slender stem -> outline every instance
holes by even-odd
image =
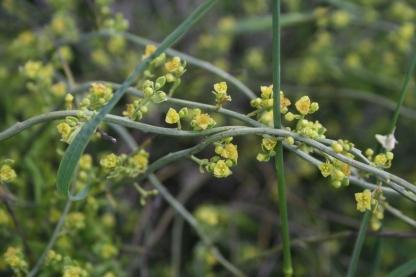
[[[363,219],[361,223],[359,232],[357,238],[355,242],[353,253],[350,262],[348,270],[347,277],[351,277],[355,276],[359,259],[363,244],[364,244],[366,233],[368,228],[368,224],[371,217],[371,211],[366,211],[363,217]]]
[[[65,205],[65,206],[64,210],[60,218],[58,223],[55,228],[53,233],[46,247],[33,268],[29,273],[27,276],[30,277],[36,276],[36,275],[40,269],[48,253],[53,247],[64,225],[67,214],[68,214],[71,207],[72,201],[68,199]]]
[[[279,204],[280,221],[281,221],[280,229],[283,243],[283,272],[285,276],[293,276],[293,271],[291,257],[290,241],[288,217],[287,207],[286,190],[283,155],[283,143],[278,143],[276,146],[276,151],[275,166],[277,177],[277,181]],[[273,47],[272,46],[273,52],[273,102],[274,100],[273,110],[274,128],[281,129],[280,95],[281,78],[280,61],[280,39],[281,34],[280,21],[280,0],[274,0],[273,3]]]

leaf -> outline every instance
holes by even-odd
[[[387,277],[403,277],[410,276],[415,273],[416,273],[416,259],[413,259],[403,264],[388,274]]]
[[[170,34],[169,34],[159,46],[154,53],[139,63],[134,70],[122,84],[116,92],[113,97],[91,120],[84,124],[82,128],[67,149],[59,166],[57,176],[57,188],[60,193],[76,200],[84,199],[87,195],[88,188],[84,188],[81,192],[74,196],[71,193],[70,184],[73,181],[78,162],[88,143],[98,126],[103,120],[106,115],[112,110],[126,92],[129,87],[146,68],[152,59],[158,56],[171,46],[190,29],[190,27],[198,21],[218,0],[207,0],[197,8]]]

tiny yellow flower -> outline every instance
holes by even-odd
[[[383,152],[382,154],[379,154],[374,157],[374,164],[377,166],[385,166],[388,161],[386,156]]]
[[[66,86],[65,83],[61,82],[59,82],[57,83],[53,85],[52,85],[51,89],[52,93],[56,96],[62,96],[64,95],[66,90]]]
[[[275,147],[277,143],[277,138],[273,137],[266,137],[262,139],[262,146],[265,150],[270,151],[274,150]]]
[[[295,103],[296,109],[303,115],[305,115],[309,113],[309,111],[311,104],[310,98],[307,96],[303,96]]]
[[[119,161],[119,157],[116,155],[112,153],[105,156],[100,160],[100,164],[103,168],[108,169],[112,169],[116,167],[117,166]]]
[[[179,114],[178,113],[175,109],[171,108],[170,107],[167,113],[165,118],[165,122],[169,124],[175,124],[179,122],[180,118]]]
[[[291,102],[288,98],[287,99],[284,95],[283,91],[280,91],[280,107],[281,113],[285,114],[288,110],[288,108],[291,104]]]
[[[108,259],[113,257],[117,255],[118,254],[118,250],[113,244],[107,243],[105,244],[103,244],[100,248],[100,256],[105,259]]]
[[[228,87],[226,82],[222,82],[214,84],[214,90],[218,93],[222,94],[226,94],[227,92]]]
[[[367,210],[371,210],[371,204],[372,196],[370,190],[367,189],[360,193],[355,193],[356,206],[357,210],[361,212],[365,212]]]
[[[206,113],[203,113],[196,115],[192,121],[191,124],[196,127],[200,130],[205,130],[215,125],[216,123],[213,118],[212,118]]]
[[[260,87],[261,93],[261,98],[266,99],[268,99],[272,97],[273,91],[273,85],[269,85],[271,86],[262,86]]]
[[[149,157],[149,153],[142,149],[143,150],[141,150],[131,158],[134,165],[136,169],[140,170],[139,171],[145,171],[148,165]]]
[[[9,165],[2,165],[0,169],[0,182],[10,182],[16,179],[17,176],[16,173],[13,168]]]
[[[216,162],[214,167],[213,169],[213,173],[215,177],[219,178],[223,178],[227,177],[233,173],[231,171],[224,160],[220,160]]]
[[[344,149],[343,148],[342,144],[338,143],[340,142],[335,142],[333,143],[332,143],[331,147],[334,152],[339,153],[343,152]]]
[[[218,213],[211,207],[207,206],[203,206],[197,210],[195,216],[199,221],[207,224],[213,226],[218,225],[219,221],[220,223],[220,218]]]
[[[42,63],[37,61],[27,61],[23,68],[23,73],[29,78],[33,79],[37,77],[39,72],[40,71],[42,67]]]
[[[238,159],[238,156],[237,145],[231,144],[233,143],[229,143],[219,149],[222,150],[218,152],[221,152],[216,154],[218,154],[222,157],[226,159],[229,159],[236,163]]]
[[[321,172],[321,173],[324,177],[328,177],[332,173],[333,169],[333,165],[331,163],[327,162],[323,163],[322,162],[319,166],[319,168]]]
[[[151,44],[147,44],[149,45],[146,45],[144,55],[143,53],[143,58],[146,58],[155,52],[157,48],[156,45]]]
[[[79,165],[81,169],[88,170],[92,168],[92,156],[88,154],[84,154],[80,159]]]
[[[57,129],[59,133],[61,136],[61,140],[67,142],[69,142],[68,141],[70,137],[72,132],[72,128],[69,124],[65,122],[62,122],[57,125]]]
[[[181,59],[178,57],[174,57],[169,61],[165,63],[165,68],[168,72],[173,73],[173,72],[177,72],[181,66]]]
[[[69,265],[65,265],[63,271],[63,277],[84,277],[88,276],[88,275],[87,271],[78,266]]]
[[[28,265],[27,264],[27,263],[24,259],[23,250],[19,247],[8,247],[5,253],[4,254],[4,259],[5,263],[13,269],[18,270],[26,270]]]

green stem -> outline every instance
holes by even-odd
[[[389,173],[383,170],[336,153],[331,148],[326,145],[288,130],[276,129],[265,127],[260,128],[242,127],[237,126],[221,127],[214,128],[200,132],[179,130],[172,128],[165,128],[132,121],[126,118],[107,114],[104,120],[109,123],[137,129],[143,132],[169,136],[184,137],[198,137],[202,136],[213,135],[202,142],[202,144],[183,150],[169,154],[165,157],[170,161],[167,161],[161,158],[160,163],[165,163],[171,161],[176,157],[184,158],[196,153],[208,145],[227,136],[258,135],[270,135],[284,138],[289,136],[302,143],[304,143],[322,152],[331,156],[356,168],[375,175],[378,178],[383,181],[395,191],[415,202],[416,202],[416,190],[413,184],[395,175]],[[33,117],[25,121],[17,123],[9,128],[0,133],[0,141],[8,138],[30,127],[40,123],[63,118],[67,116],[75,116],[80,112],[76,110],[70,111],[56,111]],[[320,161],[292,146],[284,145],[291,151],[312,163],[319,166]],[[367,182],[358,177],[350,176],[352,182],[371,189],[374,185]]]
[[[283,154],[283,143],[277,143],[276,150],[275,166],[277,177],[277,181],[279,204],[279,209],[281,225],[280,225],[283,244],[283,272],[285,276],[293,276],[293,271],[291,257],[290,241],[288,217],[287,207],[286,190]],[[281,129],[280,94],[281,79],[280,60],[280,41],[281,37],[280,18],[280,0],[273,0],[273,22],[272,26],[273,34],[273,53],[272,57],[273,61],[273,99],[274,103],[273,108],[273,112],[274,128]]]
[[[32,277],[36,276],[42,265],[47,256],[48,252],[52,249],[55,243],[58,238],[61,231],[64,225],[65,221],[66,218],[70,210],[72,202],[68,199],[65,205],[65,207],[61,216],[48,243],[46,247],[41,255],[33,268],[29,273],[27,276]]]
[[[350,262],[348,270],[347,277],[354,277],[356,273],[358,263],[363,244],[364,244],[366,233],[368,228],[368,224],[371,217],[371,211],[366,211],[363,217],[363,219],[361,223],[359,232],[357,238],[355,242],[353,253]]]

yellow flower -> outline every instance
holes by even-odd
[[[23,253],[21,248],[19,247],[8,247],[5,253],[4,254],[4,260],[7,265],[9,265],[12,269],[19,270],[25,270],[27,267],[27,263],[24,259]]]
[[[222,82],[214,84],[214,89],[217,93],[222,94],[226,94],[227,92],[228,87],[226,82]]]
[[[72,128],[71,127],[68,123],[64,122],[62,122],[57,125],[57,129],[59,133],[61,136],[61,140],[67,142],[69,142],[68,141],[70,137],[72,132]]]
[[[165,118],[165,122],[169,124],[175,124],[179,122],[180,118],[179,114],[178,113],[175,109],[171,108],[170,107],[167,113]]]
[[[5,226],[9,225],[12,222],[10,216],[2,209],[0,209],[0,226]]]
[[[100,248],[100,256],[105,259],[108,259],[113,257],[117,255],[118,253],[118,249],[113,245],[109,243],[105,243],[107,244],[103,244]]]
[[[195,116],[191,123],[194,127],[197,127],[197,129],[204,130],[211,127],[215,125],[216,123],[213,118],[211,118],[208,114],[204,113],[202,113]]]
[[[277,138],[273,137],[264,137],[262,140],[262,148],[263,148],[268,151],[272,151],[275,147],[277,143]]]
[[[134,155],[131,159],[133,164],[134,164],[135,168],[139,170],[140,171],[145,171],[148,165],[149,154],[144,150],[140,150],[140,152]]]
[[[325,177],[329,177],[327,176],[331,175],[333,169],[333,165],[331,163],[327,162],[323,163],[322,162],[319,166],[319,168],[321,172],[321,174]]]
[[[80,267],[71,265],[65,265],[63,271],[63,277],[83,277],[88,276],[88,272]]]
[[[51,90],[54,95],[58,96],[62,96],[64,95],[66,90],[66,86],[65,83],[61,82],[59,82],[57,83],[53,85],[52,84]]]
[[[65,223],[67,226],[73,229],[81,229],[85,228],[86,224],[85,223],[85,216],[83,213],[79,212],[73,212],[69,214],[68,213],[67,220]]]
[[[111,169],[115,168],[118,164],[119,160],[119,157],[116,155],[112,153],[103,157],[100,161],[100,165],[106,169]]]
[[[388,160],[387,159],[386,155],[382,153],[383,154],[379,154],[374,157],[374,164],[377,166],[385,166]]]
[[[3,165],[0,169],[0,182],[9,182],[13,181],[17,177],[16,173],[12,167],[8,165]]]
[[[92,83],[90,89],[90,93],[100,98],[103,98],[107,100],[111,99],[112,95],[112,89],[106,85],[101,83]]]
[[[296,109],[303,115],[305,115],[309,113],[309,111],[311,103],[310,98],[307,96],[303,96],[295,103]]]
[[[291,101],[287,98],[284,95],[283,91],[280,91],[280,107],[281,113],[286,113],[288,109],[287,108],[291,105]]]
[[[92,165],[92,159],[91,155],[87,154],[84,154],[80,159],[80,160],[79,164],[81,169],[87,170],[91,169]]]
[[[214,208],[207,206],[203,206],[197,210],[195,216],[199,221],[207,224],[213,226],[217,225],[219,223],[220,219],[219,215]]]
[[[371,210],[371,204],[372,196],[370,190],[367,189],[360,193],[355,193],[356,207],[358,211],[363,212],[367,210]]]
[[[165,63],[165,68],[168,72],[173,73],[173,72],[177,72],[181,66],[181,59],[178,57],[174,57],[169,61]]]
[[[37,61],[27,61],[23,68],[23,73],[29,78],[33,79],[37,77],[42,67],[42,63]]]
[[[221,155],[221,157],[232,160],[232,161],[236,163],[238,159],[238,156],[237,145],[231,144],[233,143],[229,143],[222,147],[219,147],[218,152],[217,154]]]
[[[261,93],[261,98],[266,99],[268,99],[272,97],[273,91],[273,85],[269,85],[271,86],[262,86],[260,87]]]
[[[222,178],[227,177],[233,173],[231,171],[224,160],[220,160],[216,162],[214,168],[213,167],[213,172],[214,176],[218,178]]]
[[[143,53],[143,58],[147,58],[148,57],[155,52],[157,48],[156,45],[151,44],[147,44],[149,45],[146,45],[144,55]]]

